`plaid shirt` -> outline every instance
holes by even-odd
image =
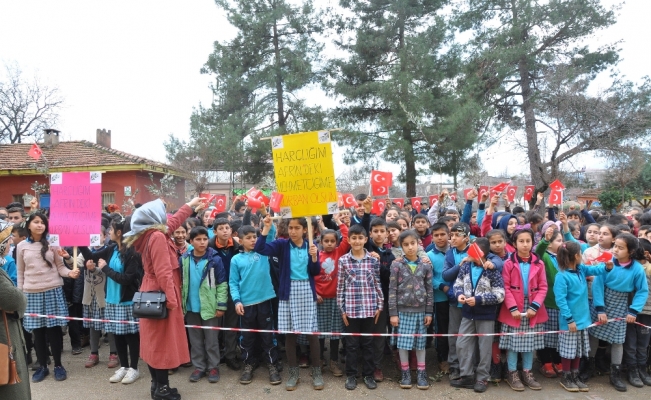
[[[372,257],[366,251],[362,260],[356,260],[352,255],[352,251],[339,258],[339,266],[337,290],[337,303],[342,313],[346,314],[348,318],[363,318],[374,317],[376,310],[382,310],[384,300],[379,278],[380,268],[379,261]]]

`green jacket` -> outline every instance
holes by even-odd
[[[548,290],[544,303],[545,307],[558,310],[559,309],[556,303],[555,296],[553,289],[556,275],[558,271],[557,267],[555,266],[549,253],[547,253],[547,249],[550,243],[545,239],[543,238],[538,244],[535,251],[537,255],[541,258],[545,266],[546,276],[548,287],[551,290]]]
[[[201,307],[200,312],[202,320],[208,320],[215,317],[217,311],[226,311],[227,307],[228,291],[228,285],[225,270],[222,262],[216,250],[209,248],[201,259],[206,261],[202,275],[199,295]],[[192,250],[187,252],[181,257],[179,262],[182,273],[182,308],[184,315],[187,313],[187,304],[189,292],[190,272],[190,262],[192,255]]]

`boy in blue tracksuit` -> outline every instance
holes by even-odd
[[[197,226],[190,231],[190,239],[193,249],[186,252],[179,260],[182,278],[181,303],[187,324],[191,325],[215,327],[220,326],[221,319],[227,307],[227,299],[228,285],[222,261],[215,250],[208,247],[208,233],[205,227]],[[191,360],[195,369],[189,378],[191,382],[197,382],[207,375],[210,383],[217,383],[220,378],[219,369],[220,357],[218,335],[218,331],[209,329],[189,329],[188,334],[191,347]]]
[[[442,223],[436,223],[431,227],[432,241],[430,249],[427,254],[432,264],[433,272],[434,304],[435,328],[437,334],[447,334],[449,322],[449,301],[446,293],[449,288],[449,283],[444,281],[442,277],[445,261],[445,255],[449,248],[449,230],[446,224]],[[436,350],[440,372],[449,373],[448,354],[448,337],[436,337]]]
[[[244,329],[274,330],[272,301],[276,296],[271,279],[269,261],[268,257],[257,253],[253,251],[257,238],[257,231],[253,226],[247,225],[240,228],[238,234],[243,252],[232,258],[229,281],[229,285],[231,296],[235,305],[235,309],[240,319],[240,327]],[[242,332],[240,340],[241,357],[244,363],[244,370],[240,378],[240,384],[247,384],[251,382],[255,355],[253,355],[256,338],[260,339],[269,370],[270,384],[276,385],[281,383],[281,379],[276,367],[278,357],[275,339],[273,333],[264,333]],[[273,240],[275,229],[273,225],[267,237]]]
[[[489,253],[490,247],[488,239],[484,238],[479,238],[474,242],[486,256],[477,259],[469,256],[462,264],[454,288],[455,295],[462,306],[462,318],[459,333],[464,335],[457,340],[457,350],[460,362],[460,379],[450,382],[453,387],[473,388],[475,392],[482,393],[486,391],[488,382],[491,362],[493,337],[489,336],[474,337],[473,334],[494,334],[495,320],[499,305],[504,301],[505,292],[503,279],[501,274],[503,263],[500,257]],[[477,346],[479,350],[479,362],[474,372],[474,356]],[[474,377],[476,371],[476,382]]]
[[[454,224],[451,230],[451,248],[446,252],[442,277],[443,281],[447,283],[448,290],[447,294],[449,301],[449,317],[448,334],[454,334],[458,333],[462,318],[461,307],[454,294],[453,285],[457,278],[462,261],[466,258],[468,249],[470,230],[469,226],[462,222]],[[449,347],[448,358],[450,381],[460,378],[459,363],[456,347],[457,337],[451,337],[448,339]]]

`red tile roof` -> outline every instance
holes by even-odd
[[[113,149],[104,147],[87,141],[63,141],[54,146],[47,147],[41,143],[39,144],[45,158],[49,163],[49,168],[53,170],[64,169],[68,170],[78,168],[85,170],[101,170],[106,167],[123,167],[127,168],[132,164],[136,170],[149,170],[164,173],[168,172],[173,175],[184,175],[184,173],[169,165]],[[12,175],[12,171],[18,174],[24,174],[29,171],[35,171],[36,161],[27,155],[33,143],[20,143],[18,144],[0,144],[0,175]],[[42,159],[38,163],[39,167],[43,165]]]

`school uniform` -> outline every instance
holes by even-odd
[[[442,275],[444,267],[445,254],[449,248],[449,246],[444,249],[440,250],[432,244],[433,248],[426,253],[432,264],[433,275],[432,276],[432,281],[434,292],[434,326],[436,334],[447,334],[449,322],[449,303],[447,295],[443,288],[449,284],[443,280]],[[435,344],[437,356],[439,362],[447,361],[448,357],[448,337],[436,337],[436,342]]]
[[[447,294],[449,301],[449,313],[448,334],[458,334],[462,318],[461,306],[454,295],[453,283],[456,281],[460,268],[460,262],[466,257],[469,245],[463,251],[456,248],[450,248],[446,253],[444,261],[444,269],[442,275],[443,281],[447,282],[449,289]],[[456,347],[457,337],[448,337],[448,363],[450,368],[459,370],[459,360]]]

